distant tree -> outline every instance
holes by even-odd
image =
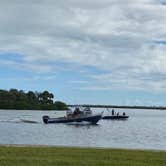
[[[8,93],[8,91],[4,90],[0,90],[0,102],[7,101],[9,96]]]
[[[20,90],[18,96],[20,101],[27,101],[27,97],[26,93],[22,90]]]
[[[48,92],[49,91],[45,91],[39,95],[39,101],[40,99],[41,103],[46,104],[53,104],[53,100],[51,100],[55,97],[54,96],[53,94]]]
[[[10,93],[15,95],[16,97],[19,93],[20,92],[16,89],[10,89],[9,92]]]
[[[8,106],[9,96],[8,91],[4,90],[0,90],[0,107],[1,109],[6,108],[10,108],[9,104]]]
[[[52,110],[59,109],[57,110],[67,109],[67,105],[65,103],[58,101],[54,103],[53,100],[54,96],[53,94],[48,92],[49,91],[38,92],[28,91],[26,94],[23,90],[11,89],[9,91],[5,90],[0,90],[0,109],[19,109],[42,110]]]
[[[28,91],[26,94],[28,101],[33,102],[37,100],[37,98],[36,94],[32,91]]]
[[[55,101],[54,104],[56,110],[67,110],[68,108],[66,104],[60,101]]]

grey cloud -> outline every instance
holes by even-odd
[[[124,75],[122,82],[125,81],[129,82],[128,86],[137,87],[142,87],[143,82],[139,83],[144,75],[148,79],[151,77],[156,79],[151,79],[151,82],[146,81],[148,85],[152,85],[160,75],[166,74],[166,60],[165,56],[166,46],[164,46],[151,42],[155,40],[163,40],[166,36],[166,15],[165,17],[166,8],[157,1],[155,0],[103,0],[105,1],[97,0],[85,1],[79,0],[63,0],[59,1],[49,0],[33,0],[26,1],[16,0],[8,1],[1,1],[0,12],[1,10],[0,19],[1,24],[0,29],[0,51],[7,52],[16,52],[22,55],[24,67],[33,71],[37,71],[37,67],[45,68],[47,72],[53,72],[53,66],[51,62],[61,61],[72,63],[79,65],[88,65],[97,67],[111,72],[114,79],[111,79],[112,82],[119,82],[119,86],[121,85],[119,77],[114,77],[120,73]],[[157,85],[163,87],[164,83],[160,78],[161,84]],[[135,73],[135,77],[133,79],[133,73]],[[106,82],[109,80],[106,77]]]

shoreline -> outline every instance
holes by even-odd
[[[146,110],[159,110],[166,111],[166,106],[122,106],[118,105],[120,106],[116,105],[90,105],[84,104],[86,105],[67,105],[67,106],[72,108],[73,106],[73,108],[78,107],[87,107],[94,108],[98,108],[109,109],[107,108],[114,109],[128,109],[133,110],[131,109]],[[53,109],[9,109],[5,108],[3,109],[1,108],[0,110],[13,110],[24,111],[22,110],[27,111],[51,111],[49,112],[54,111],[67,111],[67,109],[59,109],[61,110]]]
[[[43,112],[48,111],[52,112],[53,111],[60,111],[58,112],[63,111],[68,111],[66,110],[35,110],[31,109],[33,110],[27,109],[0,109],[0,111],[7,111],[5,110],[10,111],[42,111]]]
[[[29,148],[27,147],[34,148],[59,148],[74,149],[89,149],[104,150],[119,150],[134,151],[140,151],[155,152],[166,152],[166,148],[165,150],[163,149],[149,149],[133,148],[124,148],[108,147],[97,147],[81,146],[73,146],[57,145],[42,145],[26,144],[0,144],[0,147],[23,147],[27,148],[25,147]]]
[[[148,109],[157,110],[166,110],[166,106],[139,106],[135,105],[133,106],[129,105],[131,106],[127,105],[103,105],[97,104],[99,105],[91,104],[79,104],[81,105],[77,104],[79,105],[66,105],[69,107],[84,107],[99,108],[114,108],[129,109],[145,109],[150,110]]]

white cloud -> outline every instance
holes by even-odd
[[[19,62],[18,62],[11,60],[0,60],[0,65],[3,66],[1,65],[11,67],[21,70],[25,71],[24,70],[28,71],[26,70],[28,70],[32,72],[34,72],[40,74],[44,73],[48,73],[52,71],[52,67],[49,65],[44,64],[40,65],[41,64],[36,65],[36,63],[31,63],[23,62],[25,63]]]
[[[111,82],[111,85],[104,85],[104,88],[114,87],[125,88],[142,89],[166,90],[165,83],[162,77],[166,75],[166,46],[155,43],[156,40],[166,40],[166,7],[156,0],[95,0],[88,1],[86,0],[63,0],[59,1],[49,0],[38,0],[34,1],[30,0],[25,2],[19,0],[5,1],[1,1],[0,12],[1,10],[0,20],[1,24],[0,29],[0,52],[17,52],[23,56],[23,60],[22,64],[13,64],[25,69],[34,71],[40,73],[45,72],[52,73],[55,69],[52,62],[60,61],[74,63],[80,65],[88,65],[97,67],[101,69],[105,69],[111,74],[104,76],[98,75],[98,77],[104,77],[105,82]],[[102,89],[102,84],[97,87]]]

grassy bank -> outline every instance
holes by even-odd
[[[133,150],[129,150],[107,149],[102,149],[74,148],[40,147],[17,147],[11,146],[13,147],[0,146],[0,166],[109,166],[107,165],[114,166],[166,166],[166,152],[145,151]]]

